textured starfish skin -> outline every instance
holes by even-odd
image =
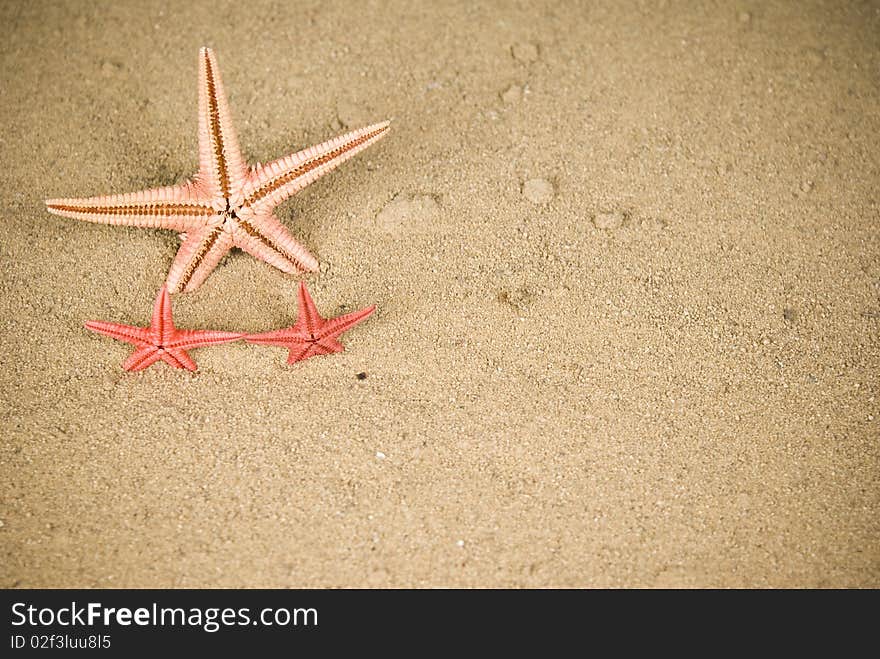
[[[318,262],[289,232],[272,212],[280,203],[384,136],[390,123],[383,122],[353,131],[264,165],[248,167],[240,151],[215,56],[210,48],[201,48],[199,56],[199,171],[192,181],[177,185],[129,193],[79,199],[67,198],[46,200],[48,211],[59,216],[106,224],[170,229],[186,234],[171,267],[165,284],[171,292],[192,291],[198,288],[232,247],[237,247],[287,273],[317,270]]]
[[[163,286],[155,301],[150,327],[143,328],[101,321],[90,321],[85,323],[85,328],[134,345],[137,349],[123,364],[123,368],[128,371],[136,371],[143,370],[160,359],[175,368],[183,368],[194,372],[198,367],[186,351],[195,348],[226,343],[240,339],[245,334],[239,333],[199,330],[179,330],[174,326],[170,299],[167,286]]]
[[[375,305],[332,319],[323,319],[318,312],[304,282],[300,282],[298,297],[298,316],[295,324],[290,327],[260,334],[248,335],[244,337],[246,341],[257,344],[287,347],[289,349],[288,364],[292,364],[314,356],[342,352],[345,347],[337,340],[340,335],[368,317],[375,311]]]

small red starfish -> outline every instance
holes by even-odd
[[[298,314],[296,323],[291,327],[259,334],[248,335],[244,337],[246,341],[257,344],[280,346],[289,348],[288,365],[314,356],[342,352],[345,347],[337,340],[340,335],[371,315],[375,309],[375,305],[331,319],[324,319],[318,312],[304,282],[300,282],[298,298]]]
[[[144,328],[100,321],[91,321],[84,323],[87,329],[133,344],[137,349],[123,364],[123,368],[128,371],[138,371],[146,368],[160,359],[175,368],[184,368],[194,372],[198,367],[185,350],[194,348],[225,343],[242,338],[245,334],[204,330],[179,330],[174,326],[170,298],[167,286],[163,286],[155,301],[150,328]]]

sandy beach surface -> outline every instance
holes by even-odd
[[[0,50],[0,306],[0,585],[7,587],[237,587],[880,586],[880,2],[709,2],[367,2],[153,3],[3,2]],[[180,241],[173,232],[97,225],[48,215],[42,200],[130,191],[183,181],[197,170],[197,54],[203,44],[216,51],[243,151],[251,162],[265,161],[375,121],[394,119],[389,136],[281,206],[278,217],[322,261],[321,272],[306,278],[321,313],[335,315],[376,303],[377,314],[342,337],[346,352],[287,367],[284,349],[238,343],[192,351],[201,369],[194,375],[159,364],[137,375],[121,371],[131,347],[85,331],[83,321],[97,319],[144,325]],[[235,250],[197,292],[173,297],[178,326],[258,332],[293,324],[298,280]]]

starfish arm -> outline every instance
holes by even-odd
[[[319,352],[320,348],[317,344],[310,342],[300,345],[289,346],[289,353],[287,363],[291,365],[319,354],[328,354],[325,352]]]
[[[175,329],[172,316],[172,310],[170,298],[167,287],[163,285],[155,300],[154,305],[151,322],[151,328],[156,336],[157,343],[165,343],[168,338],[173,335]]]
[[[47,211],[63,217],[105,224],[170,229],[178,231],[188,231],[204,225],[215,212],[191,182],[181,185],[150,189],[138,192],[83,198],[63,198],[46,200]]]
[[[326,337],[330,337],[335,338],[347,331],[370,316],[375,311],[375,306],[371,306],[366,308],[328,320],[319,329],[316,333],[316,337],[322,339]]]
[[[166,348],[161,354],[161,359],[171,366],[178,369],[182,368],[191,371],[197,371],[197,366],[193,359],[188,354],[186,351],[180,348]]]
[[[235,245],[257,258],[287,273],[294,273],[298,271],[317,271],[319,262],[295,239],[278,219],[270,213],[240,218],[234,235]]]
[[[245,336],[243,333],[228,332],[207,330],[177,330],[166,345],[167,349],[183,349],[187,350],[195,348],[223,344],[238,340]]]
[[[170,292],[191,291],[196,290],[233,245],[233,239],[231,235],[223,230],[222,226],[202,228],[188,233],[173,262],[166,281],[166,286]]]
[[[293,364],[311,357],[325,355],[341,352],[345,349],[341,344],[334,339],[323,339],[316,342],[309,342],[302,345],[289,346],[288,364]]]
[[[296,323],[294,327],[300,329],[305,335],[310,336],[314,334],[325,320],[319,314],[305,283],[301,280],[298,290],[298,314]]]
[[[252,170],[245,185],[243,205],[253,208],[258,211],[269,211],[286,199],[383,137],[388,130],[389,122],[382,122],[342,135],[316,146],[308,148]]]
[[[162,353],[154,346],[150,345],[138,349],[124,362],[122,366],[125,371],[139,371],[144,369],[151,365],[161,358]]]
[[[344,351],[344,346],[339,341],[332,337],[325,337],[318,340],[316,344],[328,352],[322,354],[328,354],[342,352]]]
[[[145,347],[153,344],[153,338],[151,328],[143,328],[101,321],[89,321],[84,324],[84,328],[139,347]]]
[[[199,54],[199,154],[200,168],[197,181],[214,200],[224,200],[237,195],[241,192],[248,170],[241,153],[215,55],[211,49],[202,47]]]
[[[258,334],[250,334],[244,336],[245,341],[256,344],[285,347],[291,347],[292,344],[298,345],[307,343],[310,341],[302,336],[298,329],[294,327],[281,329]]]

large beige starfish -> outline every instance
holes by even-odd
[[[107,224],[171,229],[186,234],[172,265],[165,284],[170,292],[191,291],[199,287],[225,254],[235,246],[286,272],[317,270],[317,261],[289,232],[272,212],[277,205],[382,137],[390,124],[383,122],[356,130],[267,164],[248,167],[240,151],[214,53],[208,48],[201,48],[199,58],[199,171],[194,180],[178,185],[131,193],[78,199],[54,199],[46,201],[48,211],[60,216]]]

